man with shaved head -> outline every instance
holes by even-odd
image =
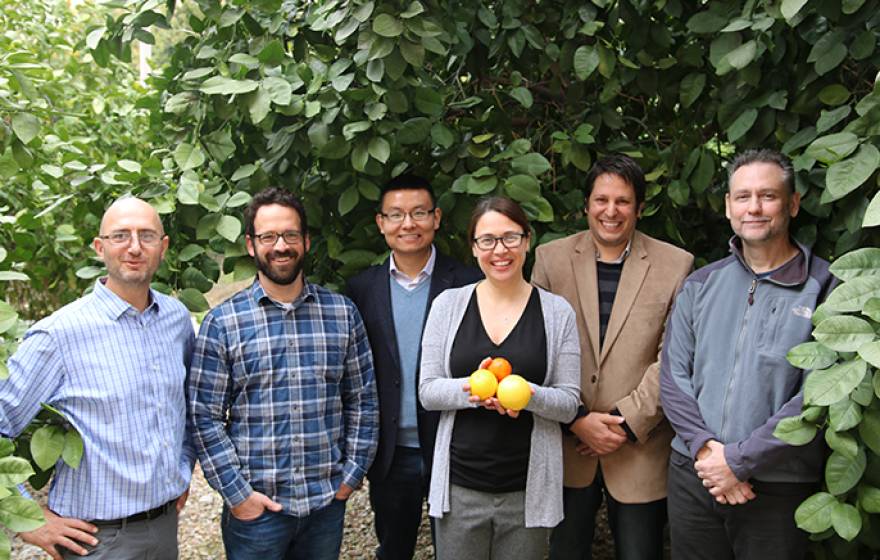
[[[75,470],[59,460],[45,510],[46,525],[20,535],[25,541],[40,547],[56,560],[87,555],[94,559],[145,559],[156,560],[177,559],[177,515],[186,500],[195,454],[185,428],[184,380],[194,337],[189,314],[181,302],[150,289],[150,281],[162,261],[169,242],[156,211],[143,200],[129,197],[115,201],[106,211],[92,246],[107,267],[107,276],[98,280],[91,292],[31,326],[9,363],[10,377],[0,384],[0,435],[16,438],[34,418],[44,402],[59,410],[81,435],[84,443],[83,460]]]

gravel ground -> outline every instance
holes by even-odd
[[[219,526],[222,502],[218,494],[208,486],[198,466],[193,478],[190,498],[180,518],[179,539],[181,560],[225,560],[222,544]],[[367,492],[365,487],[351,497],[347,506],[345,530],[340,558],[344,560],[369,559],[373,557],[377,545],[372,523],[372,515]],[[414,560],[428,560],[434,558],[426,512],[423,518]],[[12,560],[42,560],[49,557],[37,548],[26,544],[19,539],[13,538]],[[594,548],[594,560],[610,560],[613,556],[603,515]],[[37,497],[43,499],[42,493],[36,493]]]

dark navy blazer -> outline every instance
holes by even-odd
[[[383,480],[389,472],[395,450],[400,412],[400,392],[401,376],[400,363],[392,312],[389,270],[390,257],[383,264],[370,267],[347,281],[347,293],[357,306],[363,318],[372,350],[380,407],[380,432],[377,454],[368,474],[369,479],[374,482]],[[477,268],[464,265],[441,254],[438,250],[432,275],[425,318],[434,299],[444,290],[473,283],[482,278],[482,274]],[[417,417],[420,446],[429,474],[440,413],[425,411],[417,399]],[[418,385],[418,369],[417,371],[416,388]]]

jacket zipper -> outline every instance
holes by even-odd
[[[758,280],[754,277],[748,290],[748,305],[745,311],[735,350],[733,367],[731,371],[727,389],[724,398],[724,406],[721,425],[721,436],[724,440],[728,439],[725,433],[726,421],[730,405],[730,396],[734,387],[734,383],[739,367],[743,344],[748,327],[750,312],[754,303],[754,295]]]

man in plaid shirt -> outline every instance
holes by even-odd
[[[214,309],[204,319],[196,343],[188,381],[188,407],[195,430],[194,438],[206,479],[224,498],[222,533],[228,560],[316,559],[337,559],[341,544],[346,498],[359,486],[374,456],[378,435],[378,408],[371,353],[361,316],[349,299],[304,280],[303,268],[310,245],[304,208],[295,195],[278,188],[270,188],[254,196],[245,213],[246,246],[259,271],[254,283]]]

